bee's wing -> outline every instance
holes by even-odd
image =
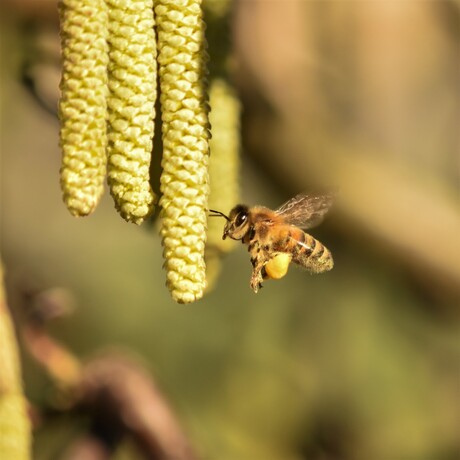
[[[299,227],[303,229],[308,229],[320,224],[330,207],[336,195],[335,191],[327,194],[310,194],[302,193],[295,196],[280,207],[276,212],[279,216],[283,217],[286,223]]]

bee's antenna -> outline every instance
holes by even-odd
[[[223,213],[222,212],[210,209],[209,212],[214,214],[209,214],[210,217],[223,217],[228,221],[230,220],[228,216]]]

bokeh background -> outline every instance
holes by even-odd
[[[242,201],[274,208],[297,192],[324,186],[339,187],[341,194],[326,222],[311,233],[332,250],[336,267],[328,274],[314,277],[294,268],[280,281],[269,283],[255,296],[248,287],[251,268],[247,252],[239,246],[225,259],[218,283],[203,300],[188,306],[174,304],[165,286],[161,246],[155,221],[139,227],[123,222],[107,195],[93,216],[83,219],[72,218],[61,202],[57,119],[46,109],[55,110],[59,78],[59,40],[55,0],[1,2],[1,249],[11,307],[17,309],[24,286],[61,287],[73,296],[76,307],[72,315],[51,325],[52,334],[84,360],[106,347],[118,346],[138,355],[174,409],[186,433],[201,458],[213,460],[454,460],[460,457],[460,223],[459,204],[460,162],[460,3],[456,1],[287,1],[236,0],[230,20],[234,54],[232,69],[243,105],[241,164]],[[38,459],[58,458],[78,430],[78,422],[71,420],[42,427],[36,432],[34,457]],[[27,396],[37,406],[46,403],[52,384],[39,366],[24,353],[24,377]],[[115,458],[140,458],[134,448],[122,447]],[[24,83],[33,80],[46,106],[41,106]]]

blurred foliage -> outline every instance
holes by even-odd
[[[117,344],[141,354],[162,390],[170,400],[197,451],[207,460],[276,460],[453,460],[458,458],[460,327],[459,301],[460,265],[458,195],[459,173],[458,169],[460,105],[459,82],[460,12],[458,2],[269,2],[237,2],[233,17],[233,40],[237,55],[235,74],[244,102],[243,197],[248,204],[261,203],[273,208],[298,191],[329,183],[344,190],[335,211],[321,227],[312,231],[333,253],[336,265],[331,273],[315,277],[294,269],[281,281],[267,283],[258,296],[249,291],[250,261],[242,247],[227,257],[216,289],[194,306],[178,306],[168,297],[157,228],[146,225],[139,229],[120,220],[106,197],[95,215],[78,221],[70,216],[61,202],[58,173],[60,160],[57,121],[43,110],[21,82],[23,63],[42,63],[38,49],[58,43],[53,1],[44,2],[39,14],[33,2],[7,2],[2,17],[2,115],[1,119],[2,189],[1,243],[12,307],[18,304],[18,292],[30,279],[47,287],[62,286],[75,294],[78,307],[74,315],[54,326],[53,333],[82,357],[93,355],[99,348]],[[36,435],[36,459],[46,459],[57,453],[78,428],[78,422],[69,419],[69,426],[50,425]],[[29,399],[39,405],[47,404],[50,385],[37,366],[25,356],[25,382]],[[44,65],[51,91],[58,77]],[[137,458],[129,445],[116,458]]]

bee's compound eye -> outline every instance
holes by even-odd
[[[247,219],[247,213],[245,212],[240,212],[236,218],[235,221],[235,225],[238,227],[244,224],[244,223]]]

